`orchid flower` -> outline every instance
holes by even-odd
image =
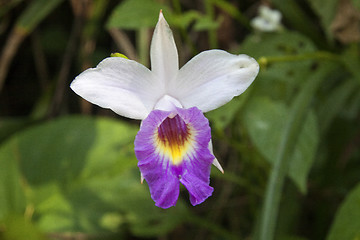
[[[194,206],[203,202],[212,194],[213,188],[209,186],[211,163],[223,172],[222,168],[213,153],[209,123],[203,113],[220,107],[245,91],[255,78],[259,70],[259,65],[254,59],[246,55],[234,55],[221,50],[211,50],[202,52],[193,58],[179,70],[178,55],[172,32],[161,11],[154,31],[150,49],[151,71],[144,66],[132,60],[120,57],[109,57],[100,62],[96,68],[89,69],[81,73],[71,84],[72,90],[86,100],[101,107],[110,109],[121,116],[142,120],[140,129],[135,139],[134,145],[142,182],[144,178],[148,184],[152,198],[158,207],[167,208],[175,205],[179,195],[180,182],[186,187],[190,195],[190,202]]]

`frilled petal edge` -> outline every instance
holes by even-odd
[[[196,205],[202,202],[212,194],[213,188],[209,186],[211,165],[215,157],[210,152],[209,145],[211,134],[209,123],[200,110],[195,107],[190,109],[186,109],[176,108],[176,112],[153,110],[143,122],[135,140],[135,152],[140,170],[143,177],[149,185],[151,196],[154,201],[156,206],[167,208],[175,205],[179,195],[179,185],[180,181],[189,191],[191,204]]]
[[[155,84],[156,80],[153,76],[152,72],[144,66],[134,61],[119,57],[109,57],[100,62],[97,67],[86,70],[76,77],[70,86],[72,90],[86,100],[101,107],[110,109],[122,116],[135,119],[144,119],[154,107],[157,101],[164,93],[157,88]]]
[[[186,109],[195,106],[204,112],[215,109],[227,103],[234,97],[239,95],[245,91],[253,81],[257,75],[259,70],[259,66],[256,60],[246,55],[234,55],[222,50],[208,50],[197,55],[181,68],[176,79],[170,82],[168,90],[170,95],[179,100]]]

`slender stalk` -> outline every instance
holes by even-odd
[[[174,9],[174,10],[177,14],[181,13],[182,9],[181,11],[181,5],[179,0],[172,0],[172,5]]]
[[[234,7],[233,3],[231,3],[225,0],[212,0],[213,4],[224,11],[239,22],[245,27],[250,30],[251,29],[250,22],[242,13],[237,7]]]
[[[8,37],[8,38],[3,48],[3,51],[0,57],[0,92],[1,92],[11,63],[20,45],[26,36],[27,36],[28,32],[20,28],[16,27],[14,27],[14,28]]]
[[[140,63],[141,63],[146,66],[148,66],[149,60],[149,45],[150,39],[148,31],[150,29],[146,28],[142,28],[137,31],[137,42],[138,56]]]
[[[121,51],[130,59],[137,61],[138,61],[138,56],[137,56],[135,48],[132,43],[128,36],[121,30],[116,28],[112,28],[108,30],[118,48]]]
[[[40,0],[36,1],[32,1],[26,9],[21,14],[19,18],[18,18],[12,31],[8,37],[0,57],[0,93],[2,89],[11,63],[20,45],[27,35],[32,32],[37,25],[47,16],[51,13],[53,9],[57,7],[61,2],[63,0],[54,0],[50,1],[44,0]],[[15,6],[19,1],[14,1]]]
[[[216,35],[216,29],[209,29],[208,31],[208,35],[210,48],[216,48],[218,47],[218,43]],[[205,9],[207,17],[211,18],[209,19],[214,19],[215,15],[214,10],[212,3],[212,0],[206,0],[204,1],[205,5]]]
[[[261,57],[257,60],[261,66],[261,67],[265,67],[269,64],[279,62],[290,62],[294,61],[315,60],[322,60],[337,61],[341,62],[341,58],[337,55],[332,53],[320,51],[316,52],[314,52],[295,55],[274,56],[266,57]]]
[[[180,35],[183,39],[189,48],[190,48],[192,55],[196,55],[199,53],[194,44],[189,37],[188,33],[186,30],[186,28],[182,27],[179,26],[179,33]],[[174,10],[175,13],[179,15],[183,14],[182,13],[181,4],[180,5],[180,0],[173,0],[172,3]],[[178,47],[180,47],[179,45]]]
[[[83,27],[85,14],[86,10],[86,2],[82,1],[83,6],[80,12],[74,11],[76,13],[70,36],[63,57],[61,66],[59,72],[58,78],[56,84],[55,90],[50,107],[47,114],[50,118],[56,115],[60,112],[65,96],[65,91],[68,86],[68,77],[70,70],[72,62],[74,58]]]
[[[49,73],[47,64],[46,57],[43,47],[41,43],[40,38],[38,31],[35,30],[31,35],[31,40],[34,56],[33,54],[34,60],[34,62],[37,73],[39,79],[40,85],[42,92],[44,92],[47,90],[49,82]]]

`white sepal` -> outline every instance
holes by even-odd
[[[152,39],[150,52],[151,64],[151,70],[157,78],[157,82],[159,83],[158,87],[166,90],[168,82],[170,82],[175,78],[179,70],[178,55],[177,49],[175,43],[172,32],[161,11],[160,12],[158,22],[155,28]]]

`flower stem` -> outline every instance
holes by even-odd
[[[209,29],[208,31],[208,35],[210,48],[216,48],[218,47],[218,43],[216,33],[216,29]],[[207,17],[209,17],[212,21],[215,17],[214,8],[211,0],[206,0],[204,1],[205,5],[205,9]]]
[[[238,8],[234,7],[234,5],[225,0],[211,0],[214,5],[215,6],[223,10],[224,11],[239,22],[246,28],[249,30],[251,30],[250,22],[248,18],[246,18]]]
[[[197,55],[199,53],[194,44],[192,40],[190,39],[188,34],[186,28],[179,26],[179,31],[180,35],[184,40],[188,47],[190,48],[193,55]],[[172,0],[172,5],[175,13],[179,15],[179,16],[182,15],[182,12],[180,0]]]
[[[273,63],[282,62],[300,61],[309,60],[322,60],[337,61],[341,61],[341,58],[337,55],[332,53],[321,51],[317,51],[319,52],[314,52],[295,55],[291,55],[267,57],[259,57],[258,61],[261,67],[265,67],[269,64]]]
[[[137,35],[138,33],[137,40],[137,45],[139,61],[144,65],[147,66],[149,65],[148,62],[149,57],[148,52],[150,51],[148,51],[150,39],[148,32],[149,29],[147,28],[142,28],[138,30]]]

